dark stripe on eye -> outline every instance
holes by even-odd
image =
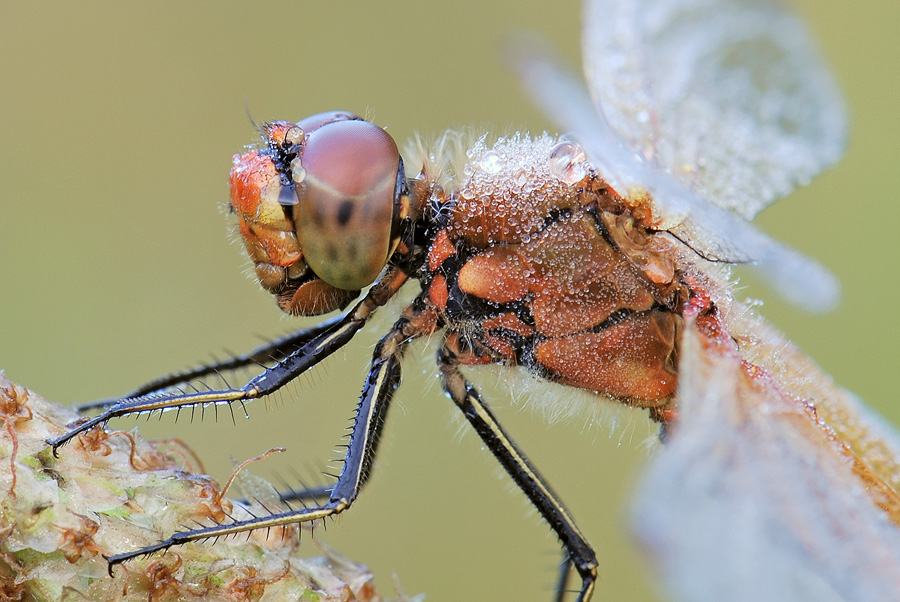
[[[351,218],[353,213],[355,204],[350,200],[345,200],[339,205],[337,216],[338,224],[341,226],[345,226]]]

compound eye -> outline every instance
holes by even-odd
[[[302,181],[295,183],[298,200],[294,215],[296,233],[307,263],[321,279],[335,287],[347,290],[358,290],[374,282],[397,245],[396,233],[402,210],[402,197],[405,192],[405,178],[398,149],[390,135],[376,125],[347,114],[321,114],[299,123],[307,135],[298,159],[303,169],[293,171],[304,175]],[[340,115],[337,120],[324,117]]]
[[[362,118],[352,113],[344,111],[328,111],[309,116],[296,123],[296,126],[300,128],[303,132],[310,133],[328,124],[340,121],[347,121],[349,120],[362,121]]]

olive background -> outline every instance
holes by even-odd
[[[342,109],[370,116],[402,143],[416,131],[430,137],[447,128],[473,125],[502,131],[551,128],[500,65],[498,46],[505,35],[519,29],[542,32],[575,65],[579,59],[580,6],[576,0],[544,3],[498,2],[412,3],[401,2],[133,3],[8,3],[0,21],[0,366],[10,378],[57,402],[68,403],[121,394],[146,380],[314,323],[285,317],[248,276],[242,247],[232,243],[219,205],[227,201],[231,157],[255,138],[250,120],[295,119],[323,110]],[[805,0],[799,4],[845,92],[853,123],[847,156],[837,167],[759,216],[759,227],[825,263],[843,282],[843,304],[829,315],[811,315],[781,302],[763,284],[747,279],[746,294],[766,301],[762,311],[835,377],[896,425],[900,414],[895,392],[900,334],[896,310],[900,206],[896,188],[900,115],[900,39],[895,34],[900,5],[884,0],[826,4]],[[550,599],[559,553],[553,536],[466,427],[442,392],[432,369],[433,349],[419,344],[404,363],[404,383],[395,399],[373,479],[354,507],[316,536],[374,570],[381,592],[392,596],[392,572],[409,593],[426,592],[430,602],[466,599]],[[653,429],[640,414],[624,418],[616,429],[582,416],[549,424],[524,403],[510,404],[508,374],[494,370],[470,370],[510,431],[561,494],[597,549],[601,567],[597,600],[654,600],[653,576],[627,537],[626,512],[631,489],[651,454]],[[291,481],[326,470],[353,411],[377,334],[391,322],[383,316],[351,345],[278,396],[249,406],[251,421],[208,412],[204,421],[166,416],[139,423],[145,437],[181,436],[198,451],[212,474],[224,481],[236,461],[285,445],[288,451],[253,467],[258,473]],[[558,396],[563,390],[552,386],[536,396]],[[114,427],[133,428],[134,419],[122,419]],[[307,540],[310,556],[320,552]]]

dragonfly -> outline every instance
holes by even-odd
[[[50,443],[54,451],[81,434],[128,414],[250,401],[270,395],[343,347],[403,288],[415,288],[414,300],[398,311],[374,350],[339,477],[318,502],[254,518],[181,531],[155,544],[111,556],[110,566],[187,543],[258,529],[319,521],[350,509],[370,475],[389,407],[401,381],[402,358],[414,341],[437,341],[437,365],[444,390],[489,450],[558,536],[566,555],[556,597],[562,600],[573,569],[579,580],[577,600],[591,599],[599,571],[593,548],[560,498],[502,426],[464,371],[488,363],[520,367],[532,375],[643,410],[659,425],[663,443],[633,503],[635,532],[672,595],[683,600],[833,599],[890,600],[900,589],[900,447],[897,436],[735,296],[730,266],[753,265],[786,298],[815,311],[836,304],[839,287],[824,268],[749,225],[756,213],[841,158],[846,128],[841,95],[799,20],[774,2],[726,0],[589,0],[584,7],[583,52],[587,86],[532,44],[515,45],[510,60],[539,105],[570,135],[564,137],[516,135],[493,140],[450,133],[432,143],[416,142],[403,158],[395,141],[382,128],[345,111],[261,125],[257,145],[235,156],[231,177],[231,208],[258,281],[290,315],[343,314],[239,356],[155,380],[118,399],[92,405],[100,411]],[[262,363],[266,368],[241,387],[184,392],[197,379]]]

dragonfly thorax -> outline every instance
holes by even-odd
[[[440,322],[466,363],[501,363],[524,366],[543,378],[604,393],[616,398],[649,406],[666,403],[674,392],[678,334],[681,327],[680,309],[687,294],[667,251],[669,241],[642,227],[624,201],[594,172],[577,144],[545,135],[534,138],[519,134],[488,145],[482,137],[466,154],[467,161],[449,194],[445,220],[430,240],[423,280],[426,300],[440,317]]]

